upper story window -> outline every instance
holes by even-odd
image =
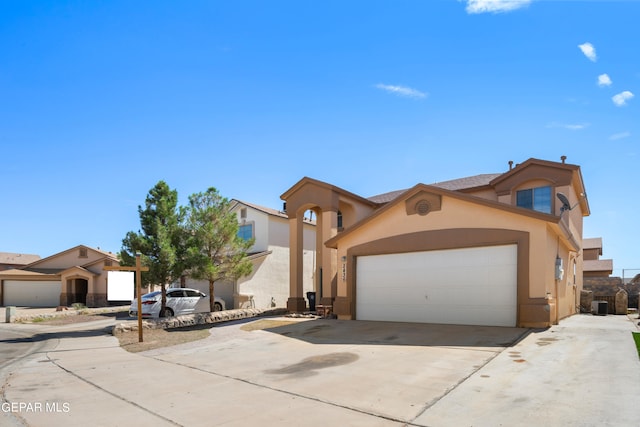
[[[341,211],[338,211],[337,214],[337,226],[338,230],[342,230],[343,228],[343,216]]]
[[[517,201],[516,202],[517,206],[545,213],[552,213],[552,191],[550,186],[546,186],[544,187],[540,187],[517,191],[516,197]]]
[[[239,225],[238,234],[239,237],[245,240],[249,240],[253,238],[253,223],[244,223],[246,224]]]

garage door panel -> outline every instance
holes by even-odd
[[[365,256],[358,257],[356,261],[356,318],[364,320],[383,320],[390,321],[515,326],[517,311],[517,245],[505,245],[501,246]]]
[[[482,325],[501,326],[512,327],[512,322],[508,320],[496,320],[496,317],[507,319],[512,313],[511,307],[493,308],[494,312],[490,315],[487,315],[487,311],[476,305],[462,305],[455,307],[446,307],[435,305],[430,306],[427,310],[414,306],[403,304],[394,305],[382,304],[371,306],[371,310],[364,313],[357,319],[366,320],[405,322],[432,323],[436,324],[441,323],[451,324],[452,322],[445,320],[455,314],[456,320],[454,324],[467,325]]]
[[[401,291],[395,292],[390,296],[388,289],[380,288],[367,289],[367,292],[360,292],[356,298],[364,304],[369,305],[384,304],[385,301],[392,305],[405,304],[409,300],[416,297],[415,296]]]
[[[60,305],[61,283],[58,281],[32,281],[4,280],[4,292],[3,297],[5,306],[47,307],[54,307]]]

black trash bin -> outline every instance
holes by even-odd
[[[309,311],[314,312],[316,311],[316,292],[308,292],[306,293],[309,303]]]

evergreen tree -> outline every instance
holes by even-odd
[[[178,195],[176,190],[171,190],[165,181],[160,180],[149,192],[145,201],[145,207],[138,206],[141,229],[137,232],[128,232],[122,242],[120,257],[125,265],[135,265],[135,254],[140,251],[142,263],[149,268],[149,272],[144,276],[143,284],[160,284],[162,295],[161,316],[166,315],[166,292],[165,285],[179,279],[185,268],[184,259],[183,232],[180,226],[183,218],[183,209],[178,207]]]
[[[216,189],[212,187],[205,192],[194,194],[189,197],[189,204],[186,210],[185,227],[188,244],[187,255],[191,277],[209,282],[209,294],[210,310],[214,312],[214,282],[222,280],[235,280],[252,272],[252,265],[247,256],[247,252],[254,243],[254,239],[246,240],[237,235],[239,227],[236,214],[230,211],[230,201],[220,195]]]

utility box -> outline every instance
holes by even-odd
[[[14,306],[7,306],[5,309],[6,324],[7,323],[12,323],[16,315],[16,307]]]
[[[591,313],[594,315],[607,315],[608,313],[608,302],[606,301],[593,301],[591,307]]]

